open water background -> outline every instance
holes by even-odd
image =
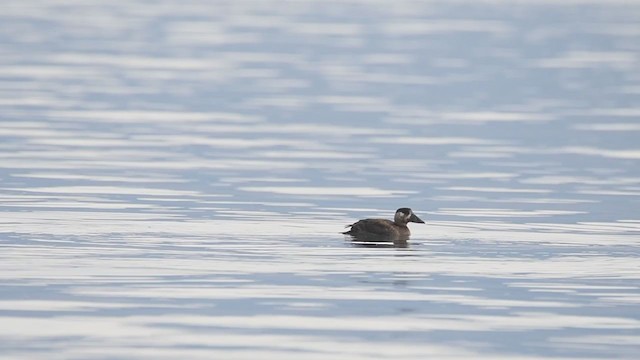
[[[636,1],[326,1],[25,1],[3,2],[0,13],[0,349],[2,359],[327,359],[453,359],[637,358],[640,350],[640,4]],[[343,226],[363,217],[391,217],[398,207],[411,207],[427,224],[411,224],[413,236],[407,248],[357,246],[339,234]]]

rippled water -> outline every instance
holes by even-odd
[[[278,359],[571,358],[636,358],[640,352],[640,75],[640,4],[631,1],[511,2],[323,1],[136,1],[120,2],[27,0],[2,4],[0,36],[0,350],[7,359],[143,359]],[[408,248],[353,243],[339,234],[344,225],[364,217],[392,217],[395,208],[409,206],[428,224],[413,224]]]

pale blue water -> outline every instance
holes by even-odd
[[[0,350],[1,359],[250,359],[271,357],[280,359],[569,358],[636,358],[640,350],[640,76],[640,3],[630,1],[557,3],[529,1],[519,3],[346,1],[338,2],[133,1],[109,4],[87,1],[28,1],[2,4],[0,36]],[[363,217],[391,217],[397,207],[411,207],[427,224],[411,224],[412,238],[407,248],[359,246],[340,235],[343,226]]]

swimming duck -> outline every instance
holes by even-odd
[[[417,217],[410,208],[401,208],[396,211],[393,221],[382,219],[366,219],[360,220],[353,224],[345,226],[351,229],[343,233],[359,239],[372,241],[391,240],[407,240],[410,235],[410,231],[407,225],[409,222],[424,223],[424,221]]]

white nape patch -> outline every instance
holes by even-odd
[[[399,211],[397,211],[394,216],[394,222],[399,223],[403,222],[405,220],[406,216],[403,212]]]

